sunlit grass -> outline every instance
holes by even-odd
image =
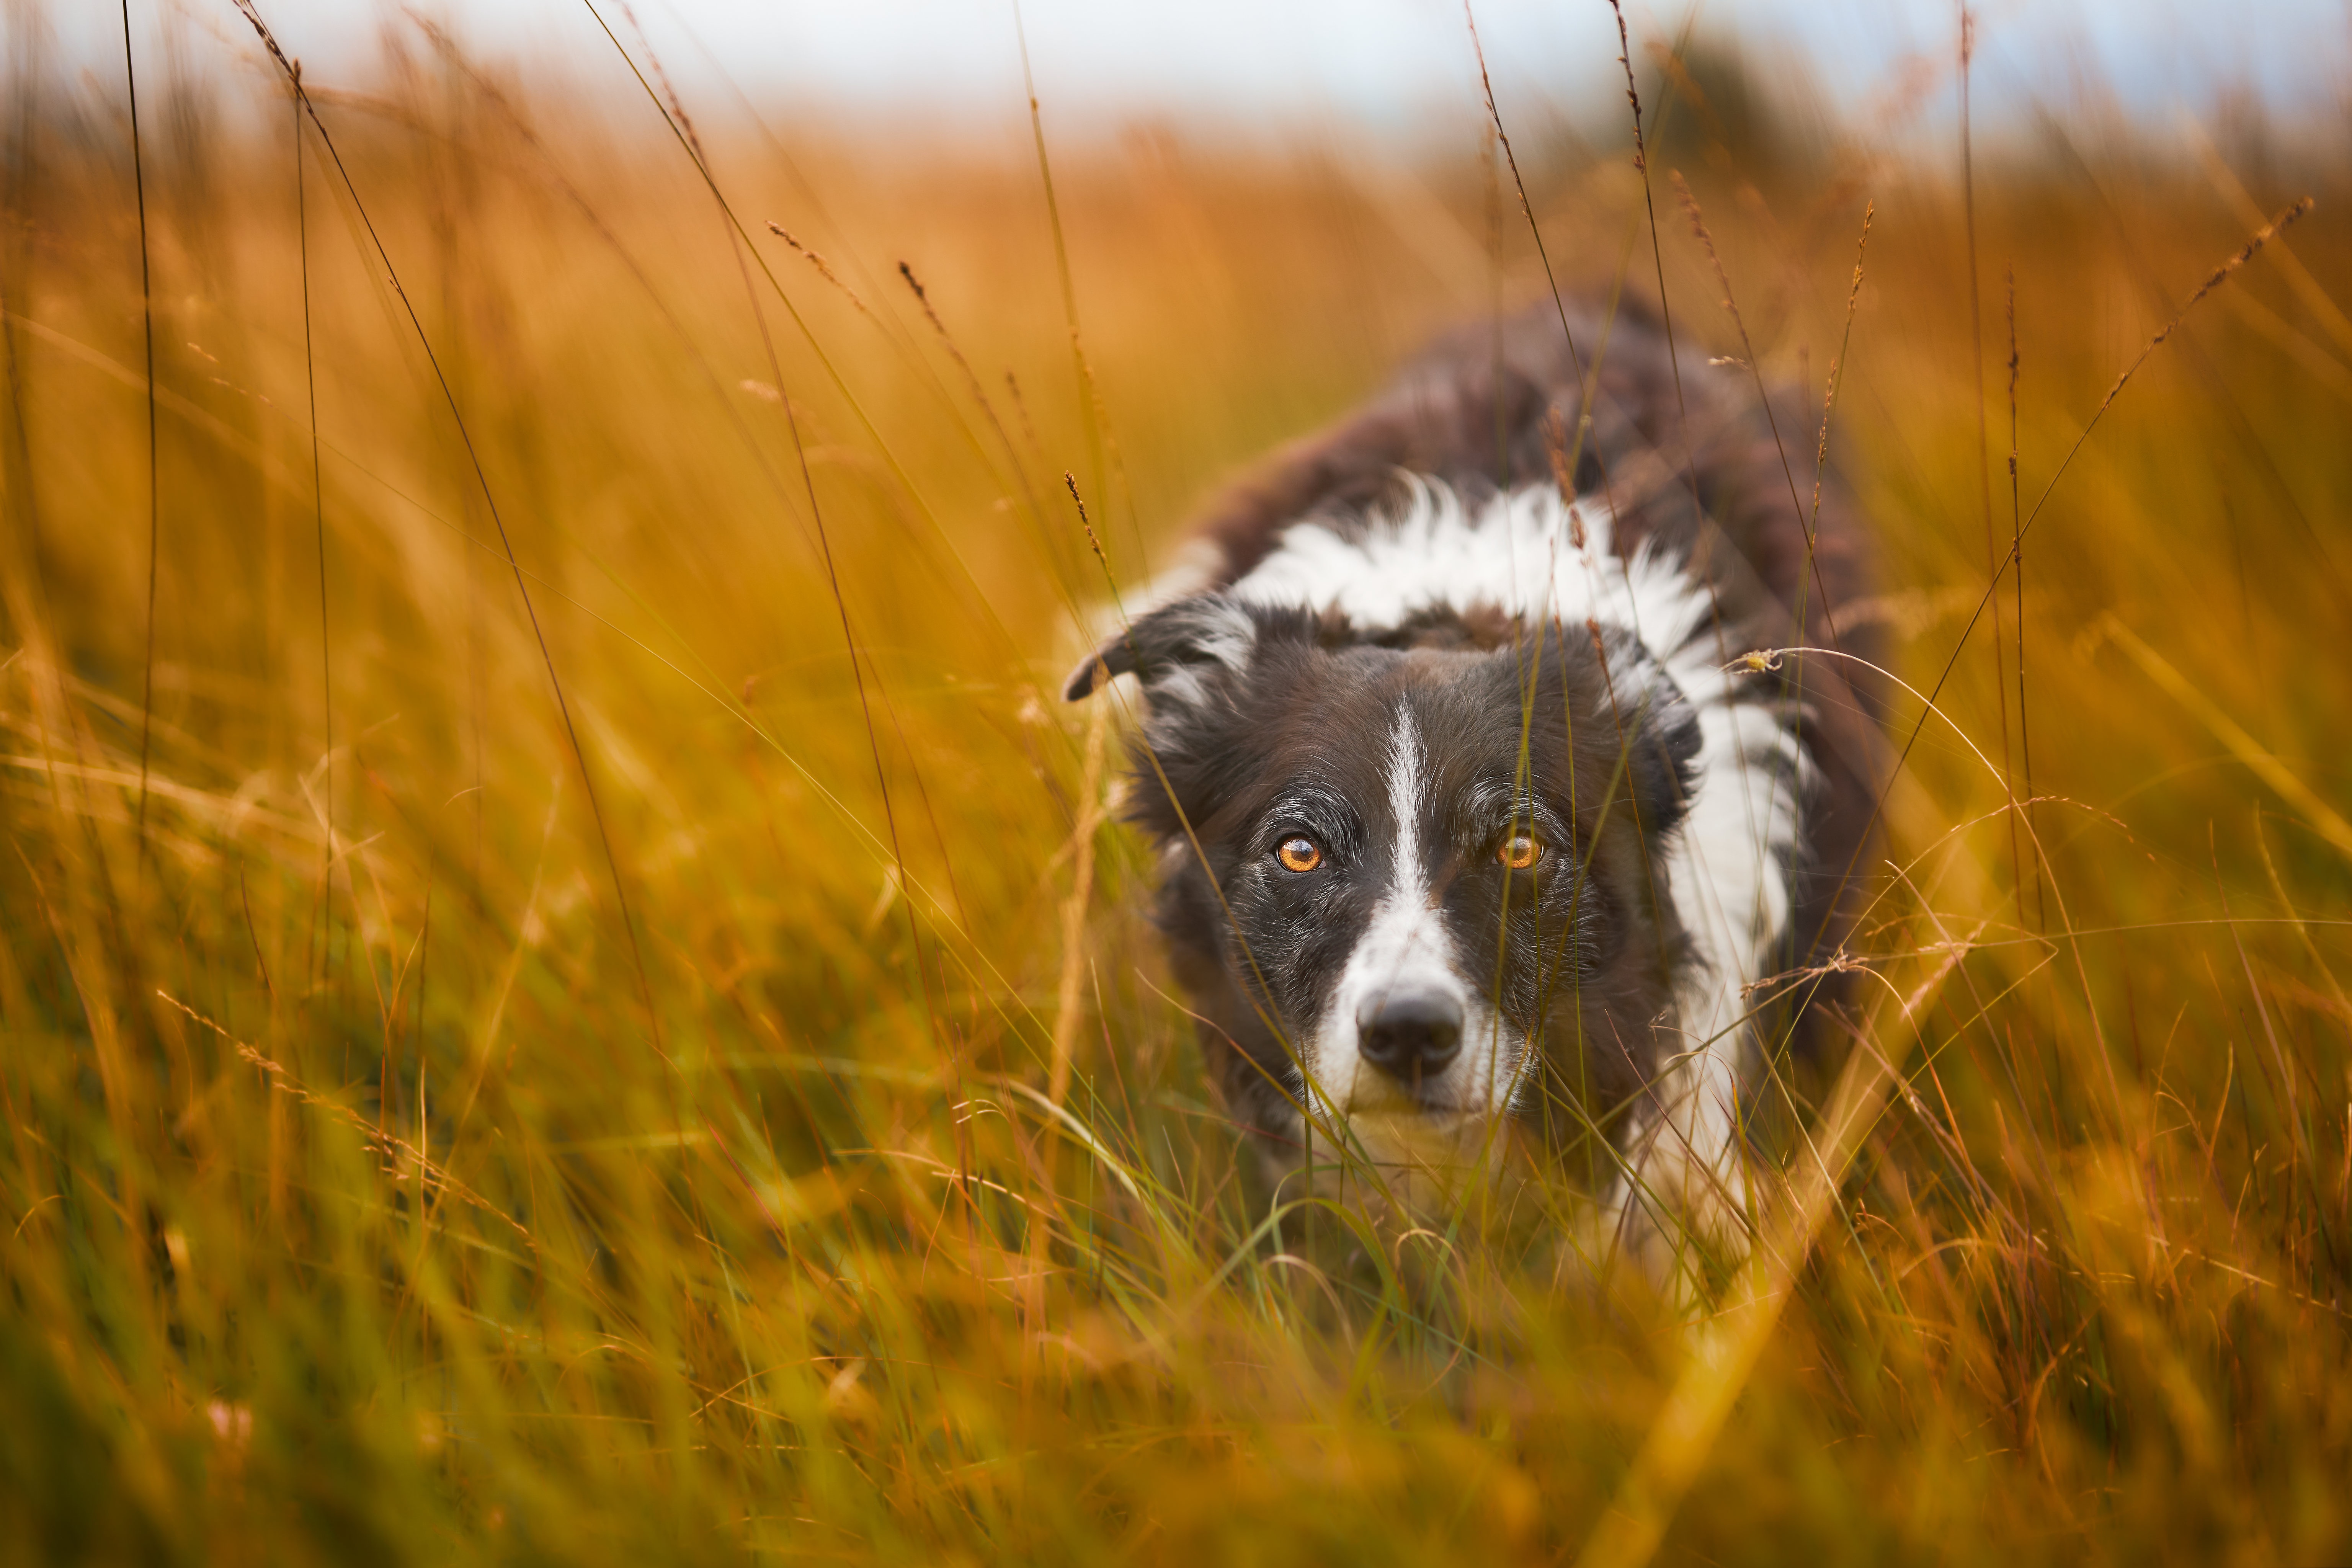
[[[1841,1049],[1776,1065],[1774,1146],[1801,1190],[1835,1093],[1872,1088],[1811,1236],[1768,1214],[1761,1283],[1696,1329],[1629,1270],[1568,1283],[1535,1215],[1575,1207],[1539,1171],[1516,1208],[1409,1238],[1266,1183],[1212,1100],[1142,910],[1150,868],[1104,805],[1111,741],[1055,697],[1086,616],[1170,561],[1184,509],[1233,466],[1345,407],[1426,331],[1544,288],[1515,195],[1469,158],[1413,171],[1350,149],[1211,153],[1163,133],[1055,153],[1069,303],[1026,124],[982,145],[865,144],[688,104],[738,234],[646,94],[620,68],[569,101],[494,82],[419,34],[377,89],[314,99],[352,184],[307,131],[302,230],[283,79],[239,79],[266,114],[233,133],[202,112],[146,118],[161,451],[150,718],[145,379],[130,158],[91,89],[24,79],[8,185],[0,905],[0,1531],[53,1559],[417,1560],[1549,1558],[1581,1551],[1612,1504],[1659,1503],[1668,1560],[2326,1560],[2352,1550],[2347,952],[2347,768],[2352,261],[2337,166],[2258,184],[2100,135],[1978,170],[1984,460],[1959,192],[1946,168],[1846,153],[1766,178],[1676,142],[1764,370],[1822,401],[1866,197],[1878,207],[1836,409],[1836,445],[1880,530],[1899,672],[1948,719],[1897,703],[1889,754],[1908,742]],[[1550,259],[1566,285],[1654,287],[1639,175],[1513,131]],[[1688,374],[1747,375],[1714,272],[1678,216],[1658,236]],[[2032,510],[2118,373],[2262,220],[2306,191],[2320,206],[2189,315]],[[1620,1489],[1691,1397],[1727,1413],[1666,1460],[1688,1490]],[[2009,481],[2007,278],[2015,276],[2018,501]],[[2023,561],[1958,645],[2025,515]]]

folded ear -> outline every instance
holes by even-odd
[[[1653,664],[1636,713],[1626,715],[1630,735],[1628,763],[1644,829],[1654,837],[1677,826],[1686,815],[1697,780],[1696,765],[1704,737],[1696,710],[1671,677]]]
[[[1685,818],[1696,781],[1696,765],[1704,737],[1696,711],[1682,689],[1629,631],[1613,630],[1601,635],[1612,718],[1622,726],[1627,779],[1644,831],[1655,837],[1672,829]]]
[[[1235,671],[1245,669],[1255,649],[1258,624],[1241,605],[1222,592],[1209,592],[1188,596],[1150,612],[1105,642],[1073,671],[1065,687],[1066,700],[1081,700],[1118,674],[1138,673],[1148,694],[1174,685],[1197,689],[1201,676],[1218,667]]]

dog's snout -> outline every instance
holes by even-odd
[[[1362,1058],[1389,1074],[1410,1082],[1441,1072],[1460,1051],[1465,1014],[1459,1000],[1436,990],[1415,990],[1391,993],[1368,1000],[1358,1014],[1359,1049]]]

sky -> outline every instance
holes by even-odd
[[[572,77],[615,68],[595,13],[634,43],[638,26],[682,89],[717,84],[719,69],[756,97],[932,122],[1017,114],[1023,105],[1023,38],[1041,99],[1073,129],[1146,118],[1241,129],[1339,121],[1406,136],[1439,104],[1476,111],[1475,64],[1458,0],[404,0],[493,58]],[[2341,107],[2352,80],[2352,0],[1981,0],[1973,108],[1987,129],[2075,100],[2086,81],[2105,84],[2130,114],[2152,124],[2209,114],[2224,94],[2248,89],[2284,121]],[[1697,0],[1699,30],[1739,37],[1768,66],[1819,84],[1832,113],[1869,114],[1924,79],[1918,118],[1930,122],[1957,111],[1950,72],[1906,77],[1906,64],[1951,58],[1958,23],[1952,0]],[[1606,0],[1472,0],[1498,94],[1540,97],[1572,115],[1613,116],[1618,109],[1615,25]],[[384,27],[402,26],[402,0],[255,0],[316,81],[364,78]],[[199,68],[228,71],[251,37],[227,0],[131,0],[134,37],[155,47],[167,26]],[[65,62],[97,72],[121,60],[120,13],[99,0],[49,0],[47,19]],[[1679,34],[1694,16],[1689,0],[1625,0],[1635,43]]]

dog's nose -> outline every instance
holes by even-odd
[[[1392,993],[1369,1000],[1358,1013],[1360,1055],[1387,1073],[1410,1082],[1439,1073],[1459,1053],[1464,1018],[1463,1007],[1455,998],[1432,989]]]

